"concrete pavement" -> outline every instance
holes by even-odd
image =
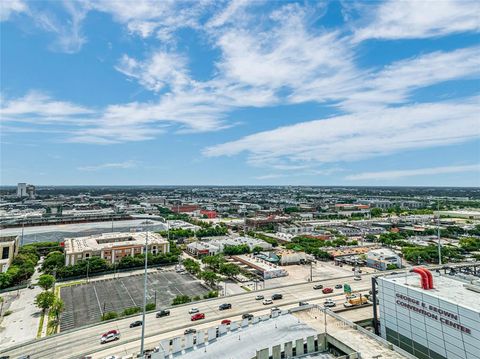
[[[261,302],[254,299],[257,294],[262,294],[268,297],[275,293],[283,293],[283,299],[275,301],[274,305],[282,307],[287,304],[293,305],[301,301],[323,298],[341,294],[341,290],[335,290],[335,294],[325,295],[319,290],[312,290],[313,283],[303,283],[297,285],[240,294],[227,298],[223,297],[197,303],[172,308],[170,316],[157,319],[153,313],[148,314],[146,320],[146,336],[148,343],[152,339],[158,344],[158,335],[178,330],[182,330],[191,326],[208,322],[215,322],[225,318],[230,318],[248,312],[255,313],[267,310],[273,305],[263,306]],[[123,346],[133,344],[139,347],[139,342],[141,331],[141,327],[129,328],[130,323],[140,318],[140,315],[107,323],[91,326],[76,330],[63,333],[40,340],[35,341],[2,353],[13,357],[28,354],[33,358],[77,358],[83,355],[91,354],[111,348],[120,351]],[[337,279],[322,281],[323,285],[332,287],[336,284],[347,283],[351,284],[353,290],[368,290],[370,286],[370,275],[365,275],[363,280],[355,283],[352,278]],[[100,335],[112,329],[118,329],[121,333],[121,340],[114,343],[101,345],[99,341]],[[197,306],[206,315],[206,319],[192,324],[188,310],[191,306]],[[232,303],[233,309],[219,312],[218,306],[225,302]]]
[[[34,305],[35,296],[43,291],[36,285],[34,289],[25,288],[2,296],[12,296],[12,302],[8,309],[13,313],[3,318],[0,324],[0,351],[17,344],[36,339],[37,331],[41,315],[41,311]],[[41,274],[39,270],[43,261],[41,260],[38,264],[32,277],[31,282],[35,284]]]

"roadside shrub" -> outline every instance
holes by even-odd
[[[201,300],[201,297],[198,295],[194,296],[192,299],[194,300],[192,301],[197,301]]]
[[[115,312],[111,311],[113,312],[108,312],[104,313],[101,317],[101,320],[104,321],[114,319],[119,317],[117,316],[119,316],[117,312]]]
[[[154,303],[147,303],[145,307],[146,308],[146,312],[147,311],[155,310],[156,308],[156,304]]]
[[[205,299],[213,298],[218,297],[218,291],[217,291],[211,290],[213,291],[210,291],[202,297]]]
[[[141,308],[139,307],[129,307],[131,308],[127,308],[122,312],[123,316],[126,316],[135,314],[140,312],[141,310]]]
[[[4,312],[3,316],[10,316],[8,315],[12,314],[12,310],[8,310]]]
[[[175,297],[172,302],[172,305],[176,305],[183,304],[191,302],[191,298],[189,296],[185,295],[179,295]]]

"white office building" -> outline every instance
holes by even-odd
[[[423,279],[417,273],[408,273],[377,278],[380,314],[380,330],[382,337],[421,359],[480,359],[480,286],[478,281],[463,281],[456,277],[434,273],[432,277],[433,289],[430,289],[427,279]]]

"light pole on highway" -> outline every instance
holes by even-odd
[[[147,266],[148,260],[147,262],[148,252],[148,229],[147,229],[145,237],[145,247],[144,254],[145,258],[144,263],[145,263],[144,274],[144,288],[143,305],[142,324],[141,343],[141,347],[140,354],[143,359],[144,355],[144,341],[145,329],[146,324],[145,322],[146,308],[147,280]]]

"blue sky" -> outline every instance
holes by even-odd
[[[466,0],[357,2],[345,1],[92,1],[8,1],[1,1],[1,87],[1,172],[0,185],[22,183],[63,185],[141,185],[236,184],[480,186],[480,2]]]

